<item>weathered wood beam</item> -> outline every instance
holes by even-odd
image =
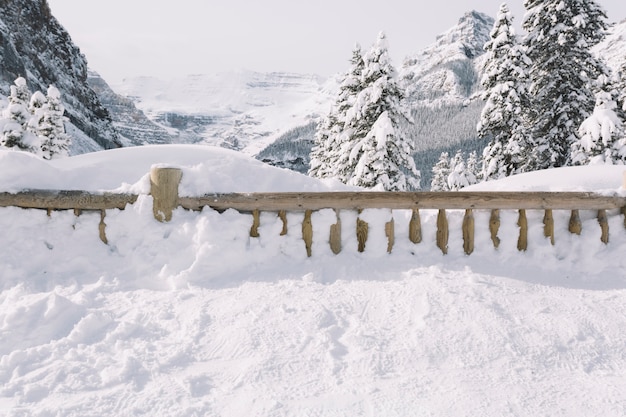
[[[4,192],[0,193],[0,207],[7,207],[11,206],[23,208],[27,208],[51,210],[86,210],[123,209],[129,204],[134,204],[139,196],[131,194],[104,193],[99,194],[82,191],[66,190],[59,191],[53,190],[27,190],[16,193],[10,193]]]
[[[304,193],[295,192],[291,193],[248,193],[216,194],[199,197],[179,197],[179,204],[186,209],[198,210],[207,205],[218,210],[235,209],[241,211],[250,211],[257,209],[268,211],[279,211],[318,210],[327,208],[334,209],[360,210],[370,208],[403,209],[525,209],[546,209],[581,210],[618,209],[626,206],[626,197],[600,195],[589,192],[332,192]]]

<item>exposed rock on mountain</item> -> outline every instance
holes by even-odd
[[[495,20],[486,14],[473,11],[465,14],[460,20],[458,24],[436,38],[435,43],[416,54],[406,59],[400,71],[401,77],[405,84],[408,97],[413,104],[422,101],[427,101],[429,105],[453,103],[457,104],[465,100],[477,91],[479,82],[480,58],[484,53],[483,47],[488,40]]]
[[[72,153],[79,153],[99,148],[104,149],[119,147],[121,143],[114,127],[109,113],[87,82],[87,62],[66,31],[52,15],[46,0],[0,0],[0,92],[6,96],[10,86],[17,77],[21,76],[25,78],[31,91],[46,91],[49,85],[55,85],[61,92],[67,116],[72,125],[67,129],[74,137]]]
[[[172,135],[164,128],[151,121],[143,112],[136,107],[133,101],[114,92],[101,76],[91,70],[88,75],[88,82],[90,86],[98,96],[102,104],[110,113],[115,127],[121,136],[121,140],[125,146],[135,146],[149,144],[160,144],[171,143]]]

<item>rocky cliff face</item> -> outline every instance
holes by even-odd
[[[83,149],[101,148],[106,149],[122,146],[118,134],[114,127],[109,113],[87,82],[88,73],[86,59],[72,41],[69,35],[52,15],[46,0],[0,0],[0,92],[6,96],[10,86],[17,77],[21,76],[25,78],[31,91],[46,91],[49,85],[55,85],[61,92],[67,115],[72,125],[67,131],[73,132],[77,130],[83,133],[77,136],[77,140],[91,143],[76,144],[75,153]]]
[[[133,101],[114,92],[103,78],[97,73],[90,71],[88,75],[88,82],[91,87],[98,96],[102,104],[110,112],[113,124],[119,133],[124,146],[136,146],[150,144],[162,144],[171,143],[172,139],[172,135],[164,128],[151,121],[143,112],[136,107]]]

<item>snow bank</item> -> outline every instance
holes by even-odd
[[[593,213],[584,213],[581,237],[567,233],[568,213],[555,212],[556,246],[543,237],[542,213],[529,212],[529,250],[517,252],[517,214],[502,211],[499,249],[494,249],[488,233],[489,212],[476,212],[476,251],[470,256],[464,255],[461,235],[462,211],[450,211],[449,255],[443,256],[435,244],[436,211],[422,210],[423,242],[414,246],[408,239],[409,211],[367,210],[360,215],[371,224],[365,253],[358,253],[354,229],[357,213],[342,212],[342,253],[333,255],[328,244],[329,227],[337,219],[331,209],[313,213],[314,238],[312,258],[307,258],[301,236],[302,213],[288,214],[288,235],[280,236],[282,222],[272,213],[261,214],[260,238],[249,238],[251,216],[230,210],[220,214],[207,208],[198,213],[177,209],[171,222],[164,225],[153,220],[151,197],[144,195],[124,210],[107,210],[107,246],[98,237],[99,214],[58,212],[0,208],[0,414],[11,416],[148,416],[435,415],[621,415],[626,405],[625,347],[626,281],[626,233],[621,216],[610,212],[611,243],[600,243],[600,229]],[[164,146],[107,151],[48,163],[18,152],[0,152],[0,188],[18,189],[12,181],[34,188],[145,189],[145,175],[152,164],[171,164],[183,167],[185,192],[331,190],[336,186],[267,166],[224,149],[178,146]],[[616,191],[622,177],[592,167],[566,172],[553,170],[526,177],[523,186],[538,190],[555,181]],[[383,225],[393,216],[396,227],[396,245],[389,255]]]

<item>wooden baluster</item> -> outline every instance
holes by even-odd
[[[446,215],[446,211],[444,209],[440,209],[438,213],[437,222],[437,245],[441,250],[444,255],[448,253],[448,240],[449,236],[448,223]]]
[[[411,219],[409,223],[409,238],[412,243],[416,244],[422,242],[421,222],[419,213],[419,209],[412,209],[412,215]]]
[[[366,243],[368,237],[368,233],[369,227],[368,223],[364,221],[357,217],[356,232],[358,243],[358,252],[364,252]]]
[[[395,232],[394,221],[393,217],[390,221],[385,224],[385,233],[388,240],[387,252],[391,254],[395,241]]]
[[[466,209],[462,229],[463,233],[464,249],[465,254],[470,255],[474,250],[474,226],[475,228],[473,212],[471,209]]]
[[[569,228],[570,233],[580,235],[582,231],[582,225],[579,214],[579,210],[572,210],[569,222],[568,230]]]
[[[280,235],[280,236],[284,236],[287,235],[288,231],[288,224],[287,220],[286,211],[282,210],[280,212],[279,210],[278,217],[281,219],[282,223],[282,229]]]
[[[550,209],[546,209],[543,220],[544,228],[544,236],[549,237],[552,245],[554,246],[555,244],[554,226],[553,211]]]
[[[106,236],[106,224],[104,221],[106,214],[106,210],[102,209],[104,210],[101,210],[101,217],[99,225],[99,236],[101,240],[104,244],[108,244],[108,240]]]
[[[311,218],[312,212],[311,210],[306,210],[305,213],[304,219],[302,223],[302,235],[305,245],[308,257],[312,257],[312,247],[313,231]]]
[[[260,225],[260,214],[259,210],[254,210],[252,214],[253,214],[253,223],[251,227],[249,235],[252,237],[256,238],[260,236],[258,230],[258,229]]]
[[[520,232],[517,247],[519,251],[526,251],[528,246],[528,223],[526,214],[526,210],[520,208],[519,213],[518,225],[520,228]]]
[[[491,239],[495,248],[498,248],[500,243],[500,239],[497,235],[500,227],[500,210],[494,208],[491,213],[489,224],[490,233],[491,235]]]
[[[608,244],[609,240],[609,228],[606,210],[599,210],[598,213],[598,221],[600,225],[602,232],[601,237],[601,241],[606,244]]]
[[[330,235],[329,239],[331,251],[335,254],[339,254],[342,248],[341,243],[341,221],[340,217],[339,210],[336,211],[337,222],[330,226]]]

